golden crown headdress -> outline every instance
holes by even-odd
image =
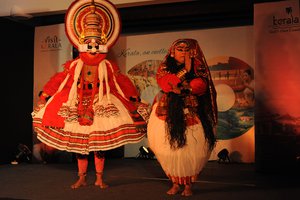
[[[95,47],[94,51],[107,52],[108,48],[114,45],[119,36],[121,25],[119,14],[117,10],[113,4],[107,0],[75,0],[69,7],[66,14],[65,21],[65,25],[66,33],[72,45],[80,51],[87,51],[91,50]]]

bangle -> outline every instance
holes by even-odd
[[[183,69],[179,71],[176,75],[179,79],[183,80],[186,73],[187,73],[186,69]]]
[[[41,101],[42,100],[46,100],[47,96],[48,97],[50,96],[45,93],[43,91],[41,95],[40,96]]]

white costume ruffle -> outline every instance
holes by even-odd
[[[162,120],[157,117],[155,113],[156,108],[158,104],[155,104],[149,119],[148,126],[148,138],[149,146],[154,153],[157,159],[160,163],[163,169],[168,176],[178,177],[197,176],[201,171],[207,162],[210,156],[210,152],[208,146],[208,144],[205,139],[204,132],[202,125],[198,124],[188,127],[186,133],[186,145],[182,148],[174,150],[170,148],[166,130],[166,123]]]

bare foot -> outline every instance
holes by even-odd
[[[79,176],[79,179],[72,185],[71,186],[72,189],[76,189],[83,186],[86,186],[87,184],[85,177],[86,176]]]
[[[180,188],[178,184],[173,184],[173,185],[167,192],[167,194],[172,195],[173,195],[177,194]]]
[[[181,194],[183,196],[192,196],[192,194],[193,194],[191,189],[191,185],[185,185],[185,189],[184,190]]]
[[[96,172],[96,177],[95,186],[98,186],[102,189],[108,188],[109,186],[103,182],[102,175],[104,174],[102,172],[98,172],[97,174]]]
[[[102,190],[103,189],[110,187],[101,180],[96,180],[95,185],[95,186],[99,186]]]

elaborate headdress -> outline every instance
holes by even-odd
[[[186,47],[190,52],[190,57],[194,57],[198,55],[196,54],[199,54],[200,48],[198,49],[196,45],[195,47],[195,42],[191,40],[194,40],[192,39],[179,39],[175,41],[174,41],[169,50],[169,54],[166,56],[171,55],[169,56],[174,57],[175,51],[176,48],[180,46],[180,44],[184,43],[184,44],[188,45]],[[199,48],[199,45],[198,46]]]
[[[66,13],[65,20],[65,26],[66,34],[73,46],[81,52],[93,52],[106,53],[108,49],[114,45],[119,36],[121,25],[119,14],[117,10],[114,5],[110,2],[106,0],[75,0],[69,7]]]

